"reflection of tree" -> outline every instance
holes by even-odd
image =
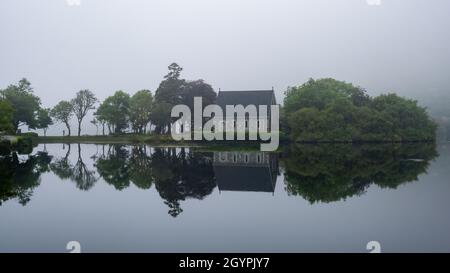
[[[144,189],[150,189],[153,181],[152,169],[151,164],[151,158],[147,154],[147,150],[146,146],[136,146],[133,147],[129,162],[130,176],[131,181],[139,188]]]
[[[179,202],[191,197],[200,199],[210,194],[215,186],[212,165],[204,156],[198,155],[191,152],[187,153],[182,149],[178,154],[174,148],[164,149],[154,149],[154,153],[148,154],[146,146],[134,146],[130,152],[120,145],[111,145],[106,153],[103,153],[96,161],[95,165],[99,173],[107,183],[113,185],[116,189],[121,190],[128,187],[131,180],[138,188],[145,189],[149,189],[154,183],[158,192],[165,202],[169,207],[169,214],[175,217],[182,212]]]
[[[40,184],[40,175],[45,172],[49,171],[48,165],[53,158],[45,152],[39,152],[35,155],[30,155],[27,160],[23,162],[19,160],[16,153],[6,156],[0,158],[0,204],[10,199],[17,198],[20,204],[25,205],[29,202],[33,193],[33,189]]]
[[[50,167],[51,171],[61,179],[67,179],[71,178],[73,174],[72,169],[73,167],[70,162],[68,157],[69,157],[71,150],[71,146],[72,145],[68,144],[68,149],[65,156],[61,158],[54,160],[54,162],[50,164]]]
[[[71,179],[76,183],[78,188],[82,190],[88,190],[93,187],[93,186],[97,180],[95,176],[95,171],[91,170],[89,170],[83,161],[81,153],[81,148],[79,142],[78,144],[78,157],[77,161],[75,165],[72,169],[72,174]]]
[[[104,154],[98,158],[95,164],[98,172],[103,178],[106,182],[114,186],[118,190],[122,190],[126,188],[130,185],[130,173],[128,159],[128,152],[123,146],[119,145],[111,145],[108,150],[107,155]]]
[[[89,170],[83,160],[81,153],[81,147],[78,143],[78,158],[76,164],[72,165],[69,160],[69,156],[71,151],[71,146],[69,143],[68,148],[65,157],[55,160],[51,165],[50,163],[50,168],[55,175],[62,179],[69,179],[77,184],[77,188],[83,190],[87,190],[91,189],[97,180],[95,176],[95,171]]]
[[[161,197],[165,199],[165,203],[169,206],[169,214],[175,217],[183,211],[178,202],[190,198],[202,199],[211,193],[215,186],[213,169],[210,161],[204,156],[191,151],[186,154],[185,150],[181,148],[181,152],[177,154],[175,149],[156,149],[152,156],[152,163],[155,182],[156,187]]]
[[[284,157],[285,181],[288,193],[302,196],[310,202],[332,202],[356,195],[362,195],[370,184],[374,183],[381,187],[394,188],[405,182],[417,180],[418,175],[425,172],[431,159],[437,156],[434,144],[375,145],[365,145],[361,146],[322,144],[320,145],[296,145],[291,147]]]
[[[35,157],[34,157],[36,161],[36,171],[41,174],[44,173],[49,172],[50,170],[49,166],[51,162],[53,157],[49,155],[46,151],[39,151]]]

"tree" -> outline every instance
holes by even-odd
[[[340,98],[343,99],[347,99],[356,102],[357,106],[370,103],[370,98],[366,95],[364,90],[358,87],[353,86],[352,84],[343,82],[328,78],[316,80],[310,79],[302,85],[297,87],[291,87],[285,92],[284,107],[287,114],[288,115],[303,107],[313,107],[319,110],[323,110],[331,103]]]
[[[171,120],[170,113],[171,115],[171,104],[164,102],[160,103],[154,103],[151,114],[150,118],[152,123],[155,124],[155,132],[159,134],[163,134],[167,132],[168,126],[170,124]]]
[[[191,113],[195,112],[194,111],[194,97],[202,97],[202,110],[206,106],[215,103],[217,95],[213,88],[212,88],[210,84],[204,82],[203,80],[199,79],[200,80],[190,81],[186,82],[182,91],[181,98],[181,103],[187,105],[191,109]],[[191,128],[193,128],[194,119],[194,115],[191,115]],[[203,121],[206,122],[206,120]],[[192,132],[193,134],[193,129]]]
[[[164,79],[160,84],[158,88],[155,93],[155,101],[157,104],[164,103],[169,107],[169,111],[164,111],[164,113],[168,113],[168,118],[160,118],[156,121],[161,122],[166,122],[164,123],[158,123],[152,122],[164,132],[164,128],[168,128],[170,134],[170,124],[172,120],[170,116],[170,109],[174,106],[182,102],[182,96],[183,90],[185,86],[185,80],[180,78],[180,76],[182,69],[178,64],[174,63],[168,66],[169,72],[164,78]]]
[[[44,132],[44,136],[46,136],[46,134],[48,127],[49,126],[53,124],[53,122],[50,116],[50,109],[46,108],[42,108],[38,110],[37,120],[37,124],[36,128],[41,129],[43,129]]]
[[[95,118],[93,118],[90,123],[94,125],[96,128],[96,135],[98,135],[98,127],[99,123],[97,119]]]
[[[193,112],[194,102],[194,97],[202,97],[202,107],[215,103],[217,95],[213,88],[212,88],[210,84],[206,83],[201,79],[198,80],[186,82],[182,91],[181,96],[181,103],[187,105]]]
[[[96,121],[97,119],[97,124],[100,124],[102,128],[102,134],[104,137],[105,133],[105,126],[107,123],[107,121],[102,113],[102,105],[100,105],[96,112],[94,114]]]
[[[81,127],[82,121],[87,114],[89,110],[95,109],[94,105],[97,101],[97,99],[93,93],[89,90],[85,89],[86,90],[81,90],[77,92],[76,96],[73,100],[72,98],[71,104],[73,105],[73,111],[78,122],[78,136],[82,135],[81,134]]]
[[[135,133],[146,133],[146,128],[150,120],[153,103],[153,96],[149,90],[141,90],[136,93],[131,97],[130,102],[129,117],[132,128]]]
[[[130,103],[130,96],[126,93],[122,91],[116,91],[114,95],[107,98],[104,101],[99,107],[96,113],[98,119],[104,120],[107,122],[111,132],[118,133],[122,133],[122,131],[128,127],[128,123]]]
[[[32,129],[35,129],[37,125],[37,113],[40,108],[41,103],[39,98],[33,94],[33,89],[30,83],[27,79],[23,78],[15,85],[10,85],[5,89],[0,91],[1,94],[6,101],[11,105],[14,110],[12,121],[12,124],[15,131],[17,131],[20,126],[25,125]]]
[[[173,105],[179,104],[181,101],[182,91],[186,80],[180,79],[180,76],[182,69],[177,63],[173,63],[168,66],[169,71],[167,75],[164,76],[164,80],[160,84],[158,88],[155,93],[155,100],[158,102],[164,102],[169,103]]]
[[[0,99],[0,133],[5,132],[10,132],[14,130],[13,127],[13,118],[14,110],[10,104],[5,100],[4,99]]]
[[[364,90],[351,84],[330,79],[315,80],[311,79],[308,82],[298,87],[292,87],[287,90],[284,102],[283,117],[288,123],[288,130],[295,141],[340,142],[391,141],[434,141],[436,134],[436,126],[429,116],[425,108],[418,106],[416,101],[405,99],[394,94],[382,95],[375,98],[369,97]]]
[[[373,102],[373,108],[388,119],[391,124],[392,122],[393,134],[398,137],[403,141],[410,141],[433,140],[435,139],[437,126],[430,118],[425,108],[418,106],[417,101],[400,97],[395,94],[388,94],[386,95],[381,95],[375,98]]]
[[[64,123],[67,128],[68,132],[68,136],[72,135],[71,134],[71,131],[69,123],[70,120],[73,115],[73,106],[70,102],[66,101],[61,101],[51,110],[50,114],[54,119],[60,122]]]

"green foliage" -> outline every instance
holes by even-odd
[[[155,103],[153,106],[151,116],[150,118],[152,123],[156,125],[155,131],[158,133],[165,133],[168,128],[167,125],[169,125],[171,121],[171,117],[170,117],[172,105],[168,103],[164,102],[160,102],[162,103]]]
[[[118,133],[122,133],[124,129],[128,128],[128,119],[130,111],[130,96],[126,93],[122,91],[116,91],[114,95],[107,98],[101,104],[97,110],[96,115],[99,120],[104,120],[108,125],[110,132]]]
[[[158,88],[155,93],[155,101],[159,103],[160,102],[165,102],[174,105],[181,103],[181,98],[183,90],[185,84],[185,80],[181,79],[180,80],[180,76],[182,69],[178,64],[174,63],[168,66],[169,71],[168,74],[164,76],[164,80],[160,84]]]
[[[129,117],[131,126],[135,133],[145,133],[147,125],[150,121],[153,103],[153,96],[149,90],[141,90],[136,93],[131,97],[130,102]]]
[[[10,85],[5,89],[0,91],[1,96],[11,105],[14,110],[13,114],[12,123],[14,129],[16,132],[18,128],[23,125],[27,125],[30,129],[35,129],[37,125],[37,114],[41,103],[39,98],[33,94],[33,89],[30,83],[27,79],[23,78],[15,85]]]
[[[50,116],[50,109],[46,108],[42,108],[38,110],[37,120],[37,124],[36,128],[41,129],[43,129],[44,132],[44,136],[46,136],[46,134],[48,127],[49,126],[53,124],[53,122]]]
[[[21,154],[27,154],[31,153],[33,149],[36,144],[33,140],[34,136],[28,133],[27,134],[23,134],[19,136],[13,136],[1,137],[0,135],[0,155],[9,155],[13,152]]]
[[[14,129],[13,124],[13,120],[14,110],[10,104],[6,100],[2,99],[0,99],[0,134],[3,133],[9,133],[13,131]]]
[[[170,116],[170,109],[177,104],[184,104],[193,109],[194,97],[202,97],[203,106],[215,103],[216,97],[217,95],[213,88],[202,80],[188,81],[180,78],[180,76],[182,69],[178,64],[174,63],[168,67],[169,71],[160,84],[155,93],[155,105],[153,108],[151,120],[154,125],[156,125],[155,131],[158,133],[170,133],[170,125],[173,120]],[[163,107],[167,107],[169,109],[163,109]]]
[[[190,81],[186,82],[181,95],[181,102],[189,107],[193,112],[194,104],[194,97],[202,97],[202,106],[204,107],[207,105],[214,104],[216,100],[217,95],[213,88],[207,83],[200,79],[201,80]]]
[[[374,98],[373,103],[373,108],[378,111],[392,123],[393,129],[393,134],[401,138],[401,140],[415,141],[422,140],[434,140],[436,132],[437,126],[429,117],[425,108],[418,106],[417,101],[403,98],[400,97],[395,94],[387,94]]]
[[[39,136],[36,132],[23,132],[25,133],[21,133],[20,136],[30,138],[35,138]]]
[[[61,122],[65,124],[68,131],[68,137],[69,135],[70,137],[71,133],[69,122],[71,118],[73,115],[73,106],[70,102],[66,101],[61,101],[51,110],[50,114],[56,121]]]
[[[155,124],[157,133],[163,133],[170,130],[171,117],[170,116],[170,110],[174,106],[178,104],[182,103],[182,96],[185,84],[185,80],[180,78],[180,76],[182,69],[177,63],[173,63],[168,67],[169,71],[168,73],[164,78],[155,93],[155,101],[154,112],[159,110],[163,110],[161,113],[153,113],[156,115],[151,118],[153,124]],[[156,107],[162,104],[169,108],[166,110],[161,109],[161,107]],[[167,116],[164,117],[160,116],[163,114]]]
[[[373,99],[368,96],[364,90],[351,84],[330,79],[311,80],[299,87],[288,88],[286,94],[282,116],[294,141],[317,142],[349,142],[372,141],[431,141],[435,139],[436,127],[429,117],[425,109],[417,105],[416,101],[405,99],[394,94],[382,95]]]

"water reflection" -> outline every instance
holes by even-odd
[[[14,198],[22,205],[27,204],[32,196],[34,187],[39,186],[41,174],[50,171],[60,179],[72,181],[79,190],[88,191],[101,179],[121,192],[132,184],[143,190],[155,189],[168,207],[168,213],[174,218],[184,211],[180,202],[190,198],[201,200],[212,193],[217,185],[218,191],[274,192],[280,168],[284,177],[285,189],[289,195],[302,197],[311,203],[320,202],[332,202],[363,194],[370,185],[375,184],[381,187],[394,189],[404,183],[417,180],[418,176],[426,172],[431,160],[437,156],[436,147],[432,144],[386,145],[365,145],[361,146],[343,145],[299,145],[286,148],[279,159],[279,153],[272,153],[241,151],[202,152],[194,149],[180,148],[152,148],[147,146],[103,145],[96,146],[96,152],[84,158],[81,144],[63,145],[65,153],[58,157],[49,155],[46,150],[21,158],[16,154],[0,157],[0,203]]]
[[[210,159],[207,155],[183,148],[149,149],[145,146],[133,146],[130,151],[127,146],[115,145],[108,147],[107,151],[96,160],[95,165],[99,174],[107,183],[112,185],[118,190],[122,190],[130,186],[130,182],[142,189],[149,189],[154,184],[159,194],[169,208],[169,214],[175,217],[183,211],[179,202],[191,198],[202,199],[211,193],[215,187],[214,176]]]
[[[268,192],[274,192],[275,190],[276,179],[278,174],[278,164],[277,155],[273,153],[261,152],[214,152],[214,157],[213,164],[217,185],[220,191],[245,191]]]
[[[179,202],[191,198],[202,199],[212,193],[216,185],[214,179],[214,175],[210,158],[207,154],[193,152],[192,150],[186,151],[184,148],[178,149],[156,149],[152,156],[154,180],[155,180],[155,186],[161,197],[165,200],[165,204],[169,206],[169,214],[174,217],[178,215],[183,211]]]
[[[69,143],[68,148],[66,155],[62,158],[58,158],[52,163],[50,163],[50,168],[56,176],[63,180],[69,179],[75,183],[78,189],[83,190],[88,190],[93,187],[98,178],[95,175],[95,171],[88,168],[84,162],[81,153],[81,145],[79,144],[77,145],[78,149],[78,155],[76,163],[72,165],[68,159],[71,151],[71,146]]]
[[[331,202],[341,200],[353,196],[363,194],[372,183],[381,187],[394,189],[404,183],[418,180],[419,175],[426,172],[431,160],[437,156],[435,144],[422,144],[388,145],[364,145],[360,146],[323,144],[319,145],[294,145],[283,155],[284,171],[286,190],[289,194],[300,196],[312,203],[319,202]]]
[[[30,156],[20,156],[16,153],[6,156],[0,157],[0,205],[10,199],[17,199],[21,205],[26,205],[30,200],[33,193],[33,189],[38,186],[39,187],[41,174],[49,171],[49,163],[51,162],[52,158],[47,152],[43,151]]]

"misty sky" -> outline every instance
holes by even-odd
[[[30,80],[45,107],[50,107],[63,99],[71,99],[77,90],[89,88],[102,100],[117,90],[123,90],[131,94],[141,89],[149,89],[154,92],[171,62],[176,62],[184,68],[182,76],[187,79],[204,79],[217,90],[269,89],[274,86],[279,103],[286,87],[303,83],[309,78],[331,77],[365,87],[373,95],[390,91],[418,98],[429,98],[448,94],[450,83],[450,0],[381,0],[381,5],[368,5],[378,0],[120,0],[82,0],[79,6],[68,5],[68,0],[0,0],[0,89],[25,77]]]

